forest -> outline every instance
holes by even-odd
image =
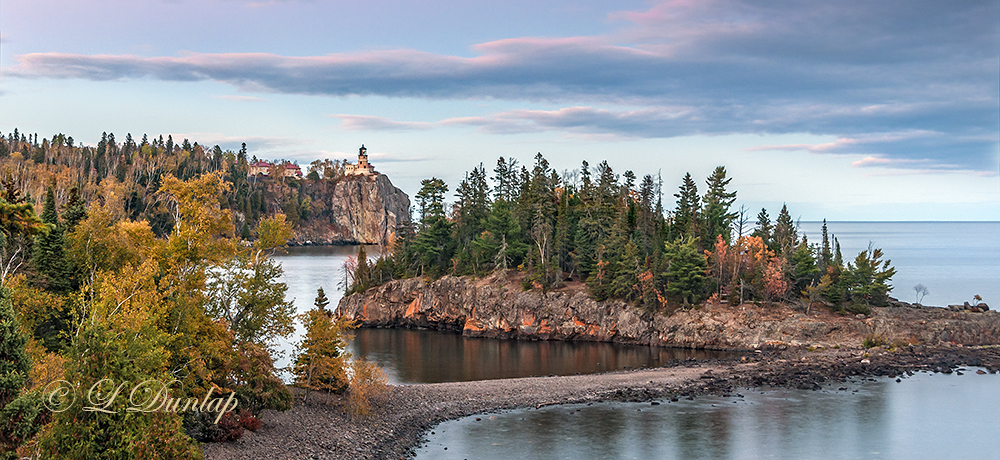
[[[347,409],[362,414],[385,387],[385,378],[375,366],[344,353],[344,332],[352,325],[333,316],[321,288],[313,310],[300,316],[286,299],[281,267],[271,256],[285,246],[298,219],[306,217],[295,179],[261,180],[246,177],[246,152],[223,152],[217,147],[207,151],[185,140],[179,147],[170,140],[116,143],[110,134],[96,147],[74,146],[73,139],[60,134],[40,141],[14,132],[0,140],[0,458],[201,458],[200,442],[229,441],[261,426],[259,417],[264,409],[285,410],[293,404],[293,393],[274,368],[277,338],[290,336],[297,320],[306,326],[290,369],[297,387],[345,393]],[[152,395],[138,390],[158,382],[175,404],[137,411]],[[336,180],[335,162],[316,162],[310,176],[299,181]],[[206,401],[227,397],[239,402],[233,410],[205,411]]]
[[[798,225],[784,205],[773,221],[765,208],[761,209],[752,223],[745,207],[735,208],[736,190],[730,190],[726,167],[718,166],[706,180],[702,194],[690,174],[683,175],[670,209],[665,209],[661,176],[644,175],[640,180],[631,170],[617,175],[605,160],[593,168],[585,160],[579,169],[558,174],[539,152],[530,168],[511,158],[499,158],[491,175],[481,163],[466,174],[455,190],[453,206],[446,210],[447,184],[438,178],[425,179],[416,198],[417,207],[414,222],[397,229],[391,251],[370,262],[362,249],[350,268],[348,293],[361,291],[394,279],[420,276],[469,275],[482,277],[497,270],[522,272],[524,289],[554,290],[571,281],[584,281],[593,299],[624,299],[645,310],[668,313],[677,308],[692,308],[705,301],[730,303],[817,302],[842,313],[869,314],[871,306],[885,306],[894,270],[879,248],[870,248],[845,263],[836,236],[828,235],[825,220],[821,242],[812,243],[798,233]]]
[[[261,218],[277,213],[284,213],[294,228],[311,219],[330,219],[330,213],[322,201],[314,199],[315,190],[308,185],[321,181],[337,181],[343,176],[346,161],[331,159],[317,160],[308,165],[309,172],[305,177],[268,180],[249,175],[249,165],[258,161],[257,157],[249,154],[245,142],[238,151],[224,150],[219,146],[208,147],[185,139],[175,142],[172,136],[151,138],[144,134],[138,141],[128,134],[122,142],[113,133],[104,132],[96,146],[77,145],[73,137],[59,133],[48,139],[15,131],[0,136],[0,178],[6,190],[18,190],[25,202],[39,205],[48,187],[53,187],[57,204],[62,206],[73,197],[85,203],[110,199],[123,201],[122,216],[135,220],[147,220],[157,238],[170,233],[173,223],[171,213],[159,196],[164,175],[169,174],[181,180],[187,180],[209,173],[218,173],[228,185],[219,198],[221,209],[230,210],[238,233],[245,238],[251,238]],[[291,162],[277,160],[278,165]]]

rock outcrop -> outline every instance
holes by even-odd
[[[870,317],[841,316],[821,307],[810,309],[785,306],[730,305],[704,305],[696,309],[679,310],[668,316],[642,311],[623,301],[594,301],[578,283],[562,290],[545,293],[522,290],[516,280],[503,280],[493,277],[478,280],[448,276],[432,282],[419,278],[394,281],[342,299],[337,313],[357,320],[362,327],[415,327],[459,331],[468,336],[521,339],[602,341],[669,346],[722,349],[750,349],[772,346],[859,346],[865,337],[876,335],[890,343],[983,345],[1000,343],[1000,313],[952,312],[941,308],[904,306],[876,308]]]
[[[304,184],[316,204],[315,208],[321,210],[323,216],[303,222],[296,230],[291,244],[379,244],[385,242],[399,224],[409,221],[410,217],[409,211],[410,203],[409,197],[401,190],[392,185],[387,176],[381,174],[372,176],[347,176],[334,181],[321,181],[310,184]]]

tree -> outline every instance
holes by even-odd
[[[0,286],[5,285],[8,278],[20,269],[26,257],[31,240],[34,236],[46,233],[51,230],[52,226],[43,222],[35,213],[33,206],[28,203],[19,203],[9,202],[5,197],[0,197]],[[6,193],[7,197],[11,197],[11,193]]]
[[[309,390],[321,390],[342,392],[347,388],[348,380],[346,369],[350,354],[345,351],[347,344],[343,334],[351,327],[351,322],[343,317],[334,318],[331,313],[323,308],[317,307],[299,316],[305,327],[305,334],[299,345],[296,359],[293,368],[295,384],[307,389],[302,401],[308,398]]]
[[[283,298],[288,286],[278,281],[283,273],[280,264],[264,254],[261,249],[242,251],[236,256],[224,263],[209,270],[206,284],[207,296],[206,310],[212,318],[222,319],[226,321],[238,340],[269,345],[280,337],[284,337],[293,332],[293,323],[294,306]]]
[[[697,186],[691,177],[690,173],[686,173],[684,177],[678,193],[674,195],[678,199],[676,208],[674,212],[672,230],[673,238],[690,238],[695,239],[698,237],[697,232],[700,210]]]
[[[797,239],[797,228],[787,209],[787,205],[783,205],[776,222],[774,230],[774,238],[772,242],[773,246],[771,248],[780,256],[789,261],[793,251],[798,243]]]
[[[0,459],[16,459],[14,452],[18,446],[38,432],[42,425],[48,421],[49,414],[42,404],[42,394],[26,391],[29,371],[31,367],[31,360],[26,350],[27,338],[20,330],[11,301],[11,290],[5,287],[0,287]]]
[[[916,297],[915,302],[917,304],[921,304],[922,300],[925,296],[929,294],[929,289],[925,286],[921,284],[916,284],[913,289],[916,293]]]
[[[79,187],[72,186],[69,192],[69,197],[64,207],[63,216],[65,224],[66,233],[74,231],[75,227],[86,215],[85,205],[80,193]]]
[[[447,187],[442,180],[434,178],[421,181],[422,188],[416,196],[419,202],[420,210],[420,230],[413,245],[413,250],[419,257],[421,275],[426,273],[435,277],[447,269],[453,249],[453,242],[451,236],[451,225],[444,216],[443,199],[444,195],[447,191]]]
[[[751,235],[761,238],[762,242],[768,247],[772,247],[773,228],[768,214],[766,208],[762,208],[757,217],[756,227],[754,231]]]
[[[717,166],[707,181],[708,188],[703,198],[704,210],[704,217],[702,223],[704,230],[702,234],[706,241],[715,241],[716,237],[721,235],[727,243],[731,241],[731,226],[737,214],[729,211],[736,197],[736,192],[727,192],[726,187],[733,179],[727,178],[725,167]]]
[[[881,261],[883,254],[881,249],[869,245],[868,249],[859,253],[853,264],[849,263],[847,272],[848,282],[848,293],[853,302],[867,305],[884,306],[888,305],[888,292],[893,288],[889,283],[896,270],[890,266],[890,260]]]
[[[422,188],[416,195],[419,205],[420,225],[421,229],[428,228],[436,219],[444,219],[444,195],[448,189],[447,185],[440,179],[435,178],[427,179],[421,181]]]
[[[37,273],[37,284],[54,292],[61,293],[67,292],[73,288],[72,278],[65,252],[65,238],[56,207],[53,187],[49,186],[47,190],[42,221],[50,226],[50,231],[35,238],[32,261]]]
[[[691,236],[682,240],[665,243],[664,257],[667,261],[667,269],[662,275],[666,283],[666,293],[677,299],[681,299],[684,305],[699,302],[704,291],[704,282],[709,268],[705,257],[698,249],[695,241]]]
[[[325,310],[329,303],[329,299],[325,295],[324,289],[322,287],[318,287],[317,296],[314,301],[314,305],[321,310]]]

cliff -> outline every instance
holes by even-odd
[[[380,174],[373,176],[347,176],[334,181],[303,182],[304,191],[313,199],[313,207],[320,215],[302,222],[295,232],[291,244],[381,244],[394,232],[397,225],[409,221],[410,200],[404,192],[392,185],[387,176]]]
[[[460,331],[466,336],[522,339],[602,341],[669,346],[726,349],[751,349],[769,346],[858,346],[866,336],[877,334],[890,342],[934,345],[943,344],[979,345],[1000,343],[1000,312],[954,312],[938,308],[903,305],[875,309],[870,317],[841,316],[821,307],[808,309],[777,305],[769,307],[746,304],[740,306],[706,305],[690,310],[679,310],[669,316],[641,311],[623,301],[593,301],[580,284],[545,294],[538,291],[523,291],[515,280],[504,280],[493,277],[478,280],[448,276],[433,282],[418,278],[395,281],[340,300],[338,313],[357,320],[362,327],[416,327]]]

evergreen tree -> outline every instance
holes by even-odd
[[[674,195],[678,199],[673,218],[672,234],[674,238],[686,238],[697,239],[698,221],[700,217],[700,210],[697,186],[690,173],[686,173],[684,177],[678,193]]]
[[[833,257],[829,237],[826,219],[824,219],[822,227],[822,247],[819,256],[819,261],[818,265],[821,273],[826,273],[828,268],[833,261]]]
[[[814,251],[804,237],[803,241],[798,244],[791,259],[792,269],[792,281],[795,294],[804,293],[807,287],[817,281],[820,275],[820,270],[817,266]]]
[[[443,199],[444,195],[447,191],[447,187],[442,180],[435,178],[421,181],[422,188],[416,196],[419,202],[421,218],[420,223],[420,230],[413,244],[413,249],[418,258],[420,265],[419,275],[428,274],[432,276],[438,276],[449,268],[451,256],[454,249],[451,234],[451,225],[444,216]]]
[[[774,237],[772,249],[778,254],[787,260],[789,259],[793,251],[798,243],[797,238],[797,229],[787,209],[787,205],[783,205],[777,219],[774,230]]]
[[[704,217],[701,223],[704,229],[702,234],[706,241],[715,241],[720,234],[728,244],[731,240],[731,226],[738,213],[731,212],[730,209],[736,198],[736,192],[727,192],[726,187],[732,179],[726,177],[727,173],[724,166],[717,166],[707,181],[708,188],[703,198],[704,210]]]
[[[766,208],[762,208],[757,217],[756,227],[751,236],[755,236],[760,238],[765,246],[772,247],[773,239],[773,228],[768,214]]]
[[[666,293],[675,299],[679,299],[686,305],[699,302],[705,291],[706,273],[709,268],[704,254],[700,252],[694,239],[689,237],[682,240],[665,243],[664,257],[667,263],[666,271],[661,275],[666,283]]]
[[[52,292],[63,293],[73,288],[69,266],[65,252],[65,239],[62,226],[59,221],[55,200],[54,188],[50,186],[47,190],[45,203],[41,220],[49,226],[49,232],[36,237],[33,247],[33,255],[32,262],[38,274],[36,283]]]
[[[64,218],[66,232],[69,233],[73,231],[78,223],[86,217],[86,211],[84,202],[80,194],[79,187],[74,185],[70,190],[68,200],[64,206],[63,218]]]
[[[325,295],[324,289],[320,286],[317,291],[317,296],[314,301],[314,305],[321,311],[326,311],[326,308],[329,304],[329,299]]]
[[[891,267],[890,260],[882,261],[883,253],[880,248],[874,248],[870,245],[868,249],[859,253],[853,264],[849,264],[846,275],[848,279],[848,293],[853,302],[882,307],[888,305],[888,293],[892,288],[890,282],[895,273],[895,268]]]

